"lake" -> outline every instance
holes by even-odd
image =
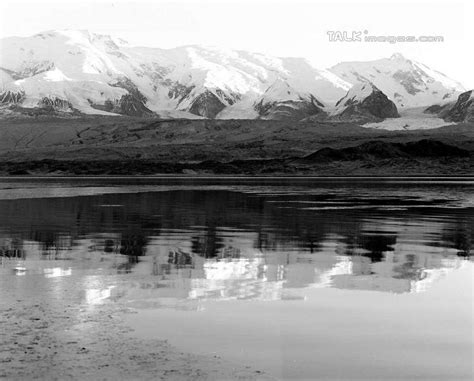
[[[165,339],[180,351],[222,358],[236,364],[257,368],[278,379],[471,379],[473,375],[473,297],[474,187],[473,179],[341,179],[281,178],[66,178],[6,179],[0,180],[0,299],[12,312],[23,303],[37,303],[53,316],[69,300],[80,311],[104,305],[121,311],[130,336],[140,340]],[[17,343],[3,330],[3,342]]]

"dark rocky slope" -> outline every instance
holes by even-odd
[[[348,92],[345,97],[341,98],[336,105],[336,111],[332,117],[333,119],[352,122],[361,123],[381,121],[386,118],[395,118],[399,117],[398,111],[396,105],[381,91],[371,83],[367,82],[360,84],[354,85]]]
[[[473,90],[470,90],[459,95],[457,102],[449,109],[444,117],[445,121],[460,122],[474,122],[474,101]]]
[[[474,99],[473,90],[470,90],[459,95],[458,100],[454,103],[449,103],[442,105],[433,105],[425,109],[424,112],[438,115],[438,116],[446,121],[451,122],[468,122],[474,122]]]

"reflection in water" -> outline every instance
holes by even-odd
[[[57,268],[47,268],[43,270],[44,276],[47,278],[53,278],[65,276],[69,276],[73,273],[71,268],[63,269],[59,267],[55,267]]]
[[[435,281],[470,257],[474,233],[474,210],[466,195],[472,194],[472,186],[447,187],[381,186],[339,186],[335,188],[329,185],[301,189],[294,187],[234,187],[227,189],[176,189],[167,191],[57,198],[40,198],[0,201],[0,256],[4,265],[8,261],[17,275],[37,273],[49,278],[68,277],[79,271],[95,271],[101,278],[110,277],[110,283],[100,281],[100,288],[89,284],[86,288],[85,300],[90,305],[111,297],[150,300],[256,299],[265,300],[299,298],[296,289],[326,287],[400,293],[424,291]]]
[[[86,304],[91,305],[99,304],[110,297],[113,286],[110,286],[105,289],[92,289],[90,288],[85,290],[85,300]]]

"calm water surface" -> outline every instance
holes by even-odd
[[[282,178],[261,180],[112,179],[2,180],[0,186],[0,297],[39,297],[47,301],[59,297],[62,282],[76,282],[79,301],[86,307],[109,302],[139,311],[128,318],[138,336],[164,338],[184,350],[221,356],[240,363],[258,366],[280,378],[363,379],[470,379],[473,374],[473,302],[474,182],[469,180],[445,181],[411,179],[406,181],[300,180]]]

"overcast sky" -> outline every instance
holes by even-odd
[[[468,88],[474,88],[472,59],[474,0],[439,1],[427,0],[340,1],[298,0],[275,1],[265,0],[181,0],[177,1],[155,0],[121,0],[117,1],[95,0],[28,1],[20,0],[0,0],[0,37],[13,36],[28,36],[42,31],[54,29],[84,29],[123,38],[133,45],[139,45],[166,48],[190,44],[212,45],[230,48],[247,50],[280,56],[305,56],[321,67],[327,67],[342,61],[367,60],[388,57],[395,52],[400,52],[407,57],[424,63],[460,81]],[[327,31],[367,31],[367,35],[443,36],[444,42],[369,43],[365,42],[329,42]]]

